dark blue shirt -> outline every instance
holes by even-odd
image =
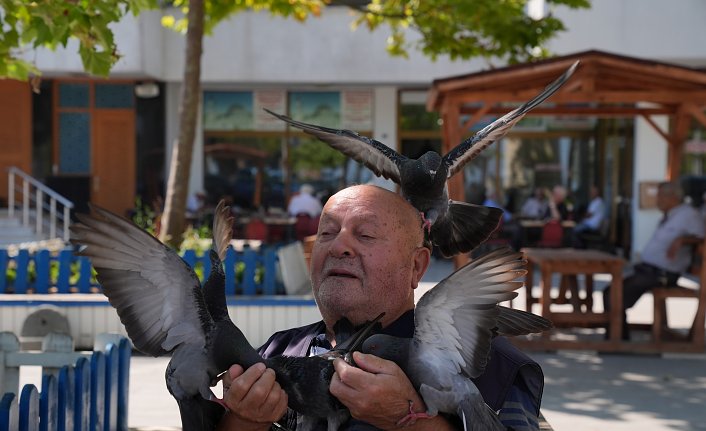
[[[498,411],[502,423],[510,429],[517,431],[538,431],[538,419],[544,380],[541,368],[538,364],[502,337],[497,337],[492,342],[489,360],[484,373],[473,381],[483,396],[486,402],[493,410]],[[321,321],[305,326],[275,333],[260,349],[260,353],[264,358],[282,354],[293,356],[307,356],[323,353],[331,349],[331,345],[325,337],[325,324]],[[400,337],[412,337],[414,329],[414,311],[410,310],[382,330],[383,333]],[[362,422],[351,419],[341,429],[356,431],[366,429],[371,430],[376,428]],[[288,428],[292,429],[296,428],[296,416],[291,411],[285,419]],[[322,430],[326,426],[322,423]]]

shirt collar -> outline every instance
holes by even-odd
[[[382,329],[381,333],[398,337],[407,338],[412,338],[414,331],[414,310],[410,309],[404,313],[397,319],[391,323],[386,327]],[[309,356],[313,356],[325,353],[332,349],[332,347],[326,336],[325,327],[323,327],[323,332],[318,334],[313,338],[309,347]]]

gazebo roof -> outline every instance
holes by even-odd
[[[449,98],[469,102],[523,102],[534,96],[578,59],[580,65],[568,83],[549,100],[556,103],[591,102],[621,104],[643,102],[653,102],[671,106],[687,102],[706,104],[706,71],[665,63],[592,50],[541,61],[434,80],[427,104],[428,109],[441,109]]]
[[[642,116],[669,144],[669,166],[667,177],[672,179],[678,172],[682,149],[692,118],[706,127],[706,116],[703,111],[706,101],[706,71],[672,64],[592,50],[540,61],[434,80],[427,102],[427,109],[439,111],[444,121],[444,148],[446,152],[458,143],[470,127],[486,115],[503,115],[509,112],[508,103],[522,103],[534,97],[576,61],[581,60],[577,70],[565,85],[540,106],[531,111],[528,115],[545,115],[613,117],[627,117]],[[672,119],[669,131],[662,130],[651,117],[654,115],[668,115]],[[470,115],[469,119],[461,124],[461,115]]]

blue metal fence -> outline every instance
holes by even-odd
[[[127,338],[121,338],[117,344],[108,344],[104,351],[96,351],[89,357],[79,357],[73,365],[62,366],[57,375],[47,373],[42,376],[41,393],[34,384],[25,385],[20,392],[19,400],[15,392],[7,392],[0,399],[0,430],[41,431],[108,430],[128,431],[127,417],[131,346]],[[33,353],[33,355],[51,355],[51,353]]]
[[[81,293],[100,292],[100,287],[92,276],[92,268],[89,258],[82,256],[75,256],[71,249],[66,248],[54,256],[47,250],[40,250],[34,253],[20,249],[17,255],[10,256],[7,250],[0,248],[0,274],[6,274],[0,277],[0,293]],[[257,250],[246,247],[242,251],[228,250],[224,263],[226,280],[226,295],[253,295],[262,294],[266,295],[285,294],[284,288],[276,277],[277,247],[267,247]],[[198,268],[198,272],[205,279],[210,271],[210,263],[208,253],[197,253],[193,250],[187,250],[182,257],[192,268]]]

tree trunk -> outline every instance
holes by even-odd
[[[167,185],[165,206],[160,234],[160,239],[177,248],[181,242],[184,229],[186,203],[197,120],[198,106],[200,98],[200,67],[204,26],[204,0],[190,0],[189,4],[184,73],[181,102],[179,110],[179,129],[178,140],[173,148]]]

